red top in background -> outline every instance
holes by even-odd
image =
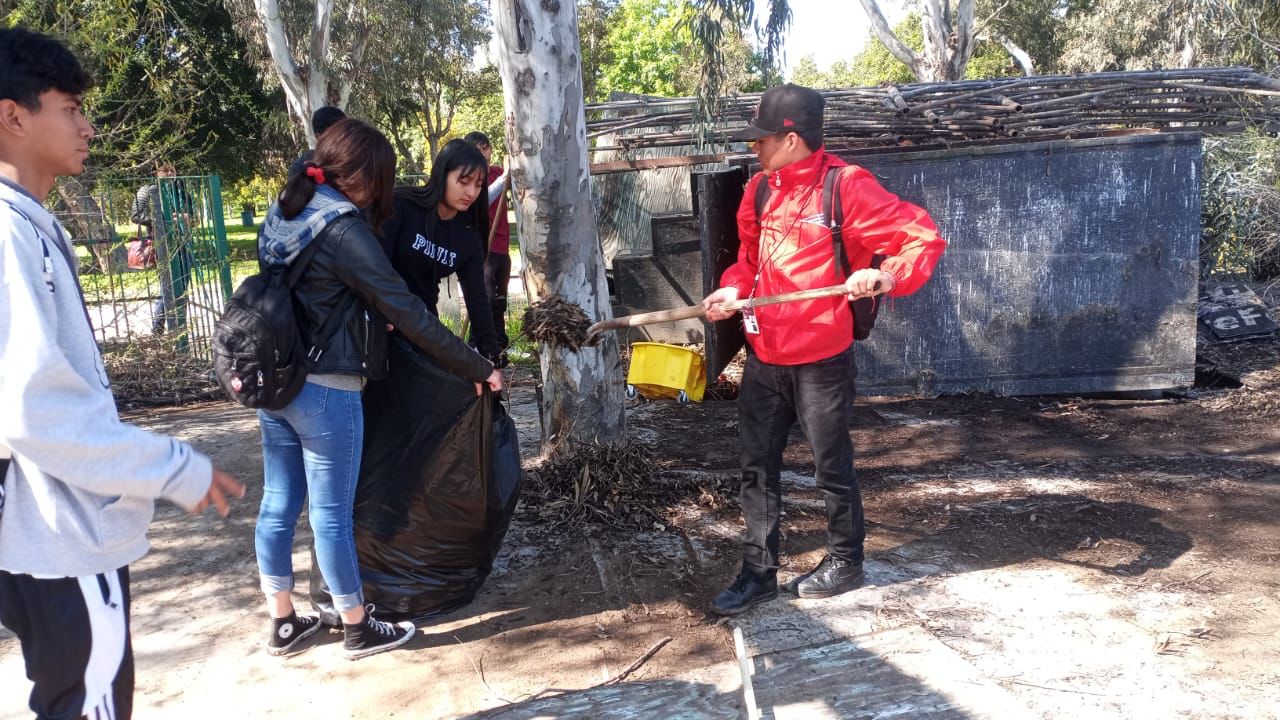
[[[500,195],[490,198],[489,214],[491,226],[496,222],[496,228],[493,233],[489,249],[490,253],[509,254],[510,232],[507,212],[508,208],[507,203],[502,203],[502,214],[495,218],[499,205]],[[492,184],[503,172],[503,168],[499,166],[489,166],[487,183]]]

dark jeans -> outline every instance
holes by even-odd
[[[511,269],[511,260],[509,254],[495,253],[490,253],[485,263],[484,271],[486,290],[490,300],[493,321],[499,344],[502,349],[509,347],[510,342],[507,334],[505,316],[507,308],[507,295]]]
[[[775,573],[779,566],[780,537],[779,524],[782,501],[781,466],[789,432],[798,420],[813,449],[816,483],[824,495],[828,521],[828,554],[854,562],[862,563],[865,528],[862,501],[853,466],[853,446],[849,431],[855,388],[856,369],[852,347],[839,355],[818,362],[794,366],[769,365],[749,351],[738,400],[742,474],[741,505],[747,531],[744,543],[744,569],[759,574]]]

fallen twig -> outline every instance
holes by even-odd
[[[1186,580],[1172,582],[1164,586],[1164,590],[1169,590],[1176,587],[1185,586],[1189,586],[1199,581],[1213,573],[1213,570],[1208,570],[1193,578]]]
[[[601,684],[602,685],[609,685],[618,683],[622,681],[643,665],[667,644],[674,639],[668,635],[652,645],[647,652],[634,662],[626,669],[617,675]]]
[[[488,683],[484,675],[482,666],[477,664],[471,656],[464,643],[455,635],[451,636],[459,644],[468,660],[477,674],[481,682],[489,692],[491,696],[509,705],[515,702],[498,694]]]
[[[1101,697],[1108,697],[1108,694],[1065,688],[1060,688],[1042,685],[1011,679],[1004,679],[997,682],[1005,682],[1034,688],[1059,692],[1087,695]]]

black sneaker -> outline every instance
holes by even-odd
[[[411,622],[392,623],[376,620],[372,614],[375,606],[369,605],[363,620],[357,624],[344,624],[344,656],[351,661],[389,650],[404,644],[416,633],[416,626]]]
[[[267,650],[269,654],[277,656],[285,655],[294,652],[303,640],[317,632],[321,626],[318,618],[311,616],[300,616],[295,612],[286,618],[272,619],[272,634],[267,644]]]
[[[713,613],[720,615],[734,615],[739,614],[758,604],[772,600],[778,597],[776,576],[772,573],[761,576],[744,569],[731,586],[717,595],[713,600],[710,608]]]
[[[861,587],[863,580],[863,564],[828,555],[819,564],[814,570],[794,581],[791,586],[799,597],[809,599],[827,598]]]

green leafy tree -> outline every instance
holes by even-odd
[[[1076,72],[1167,67],[1188,67],[1221,64],[1243,64],[1266,70],[1275,69],[1280,63],[1280,0],[1177,0],[1154,7],[1140,0],[1090,0],[1066,18],[1061,66],[1064,71]]]
[[[778,74],[778,58],[782,49],[782,38],[793,19],[788,0],[768,0],[768,12],[762,25],[757,14],[754,0],[692,0],[695,12],[691,22],[691,31],[700,51],[697,55],[698,84],[697,91],[700,123],[704,130],[709,130],[721,97],[733,91],[736,83],[731,70],[733,54],[724,51],[732,38],[743,38],[748,30],[754,31],[759,47],[750,64],[759,74],[758,85],[762,87],[773,85]]]
[[[851,60],[848,65],[840,68],[838,83],[854,87],[866,87],[887,84],[902,84],[912,82],[916,79],[910,68],[893,55],[886,45],[878,37],[873,37],[866,47]],[[919,16],[913,13],[909,15],[893,28],[893,33],[901,42],[914,51],[920,51],[923,47],[923,35]]]
[[[816,88],[824,88],[829,87],[830,78],[828,74],[820,70],[813,55],[809,54],[800,58],[790,72],[788,81],[805,87]]]
[[[454,121],[455,136],[461,137],[470,132],[477,131],[485,133],[489,138],[496,157],[506,155],[506,142],[504,126],[505,109],[501,89],[501,82],[495,66],[487,66],[481,73],[487,83],[492,83],[493,91],[482,93],[469,97],[459,104]]]
[[[272,104],[279,99],[264,91],[257,68],[245,60],[246,48],[235,32],[229,15],[218,0],[120,0],[111,3],[82,0],[19,0],[0,16],[0,25],[20,25],[62,37],[73,47],[96,82],[86,98],[87,109],[99,133],[92,147],[90,168],[97,176],[150,174],[158,160],[172,162],[180,171],[216,173],[230,179],[250,175],[259,167]]]
[[[364,64],[351,72],[355,90],[352,106],[362,113],[382,120],[383,127],[392,135],[408,171],[420,172],[437,153],[441,144],[454,133],[454,120],[458,107],[470,98],[496,94],[500,89],[496,71],[479,71],[471,68],[475,50],[489,40],[489,20],[486,5],[475,0],[404,0],[383,4],[369,17],[375,36],[367,48]],[[412,152],[405,136],[414,133],[422,142],[417,153]]]
[[[694,95],[700,80],[698,69],[698,44],[693,35],[694,7],[688,0],[622,0],[609,17],[605,45],[607,52],[599,69],[599,78],[595,85],[597,99],[604,99],[613,91],[670,97]],[[761,59],[742,34],[731,26],[724,29],[720,46],[725,86],[735,93],[757,86]]]
[[[688,29],[693,7],[680,0],[623,0],[610,18],[606,43],[609,50],[609,61],[601,67],[601,76],[598,87],[604,93],[615,91],[672,97],[689,94],[694,88],[689,84],[688,74],[682,71],[692,63],[694,56],[692,36]]]
[[[581,49],[584,98],[590,103],[604,99],[598,88],[600,77],[604,67],[612,61],[612,55],[608,41],[611,17],[619,4],[618,0],[578,0],[578,21]]]

